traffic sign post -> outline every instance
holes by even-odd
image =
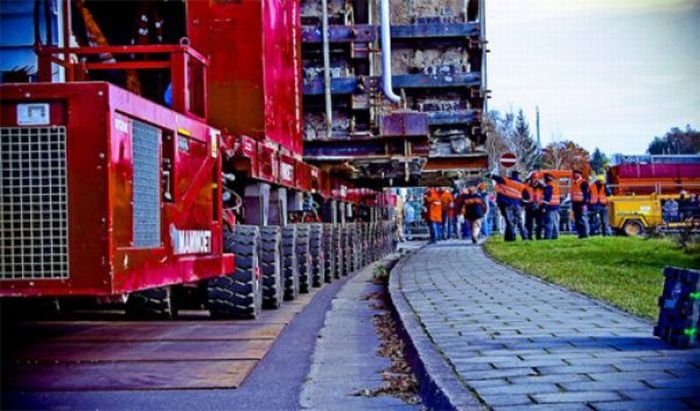
[[[509,152],[502,154],[499,160],[501,166],[505,168],[511,168],[515,166],[517,162],[517,158],[515,154],[510,152]]]

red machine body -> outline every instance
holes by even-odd
[[[618,195],[630,194],[634,193],[639,195],[656,193],[663,194],[676,194],[682,190],[690,192],[700,192],[700,164],[664,163],[654,164],[622,164],[611,167],[608,171],[608,181],[614,193]]]
[[[2,238],[2,248],[19,250],[4,254],[0,266],[0,296],[101,296],[122,294],[163,286],[193,282],[234,272],[234,255],[223,253],[223,229],[235,220],[233,211],[222,209],[222,169],[232,169],[244,179],[236,184],[267,183],[299,192],[318,194],[321,198],[374,206],[388,203],[377,191],[357,188],[350,182],[302,161],[300,35],[299,3],[291,0],[245,0],[234,2],[187,2],[187,26],[192,45],[151,45],[62,48],[48,47],[39,50],[39,83],[0,85],[2,116],[0,126],[2,131],[0,177],[13,202],[1,214],[10,217],[0,221],[11,234]],[[89,82],[94,72],[131,74],[145,70],[168,71],[172,94],[172,109],[107,82]],[[57,64],[65,68],[68,82],[51,84],[51,74]],[[44,187],[43,177],[61,180]],[[29,179],[14,187],[14,177]],[[52,195],[48,211],[40,207]]]
[[[301,107],[301,40],[299,2],[292,0],[243,0],[239,1],[192,1],[187,3],[187,31],[192,46],[210,59],[209,80],[209,119],[211,124],[237,135],[244,135],[278,144],[289,154],[299,158],[302,154]]]
[[[103,81],[64,84],[1,85],[3,174],[24,179],[24,192],[13,192],[13,187],[4,185],[17,208],[13,211],[14,221],[2,221],[22,235],[5,237],[3,247],[15,247],[15,254],[2,262],[0,296],[23,296],[112,295],[165,285],[191,282],[231,272],[234,263],[233,255],[222,253],[222,214],[220,176],[219,132],[200,121],[191,119]],[[34,125],[19,124],[27,107],[37,110],[48,109]],[[147,184],[155,177],[156,187],[135,183],[135,172]],[[134,147],[147,139],[136,136],[144,133],[151,146]],[[136,190],[150,191],[150,195],[136,194]]]

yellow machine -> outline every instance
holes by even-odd
[[[608,206],[609,223],[612,229],[616,229],[629,236],[634,236],[642,234],[646,231],[657,228],[678,228],[685,227],[687,223],[670,223],[664,220],[663,209],[662,207],[666,200],[672,199],[678,201],[679,195],[668,195],[652,194],[650,195],[614,196],[609,198]]]

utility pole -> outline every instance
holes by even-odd
[[[542,152],[540,134],[540,117],[539,106],[536,106],[536,133],[537,137],[538,157],[537,164],[539,169],[543,168],[542,167]]]

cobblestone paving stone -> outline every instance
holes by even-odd
[[[653,337],[651,324],[586,297],[522,274],[492,261],[480,248],[458,241],[448,241],[424,248],[409,257],[399,271],[400,289],[430,338],[464,387],[473,390],[486,405],[494,409],[553,409],[638,410],[697,409],[700,404],[700,350],[678,350]]]

